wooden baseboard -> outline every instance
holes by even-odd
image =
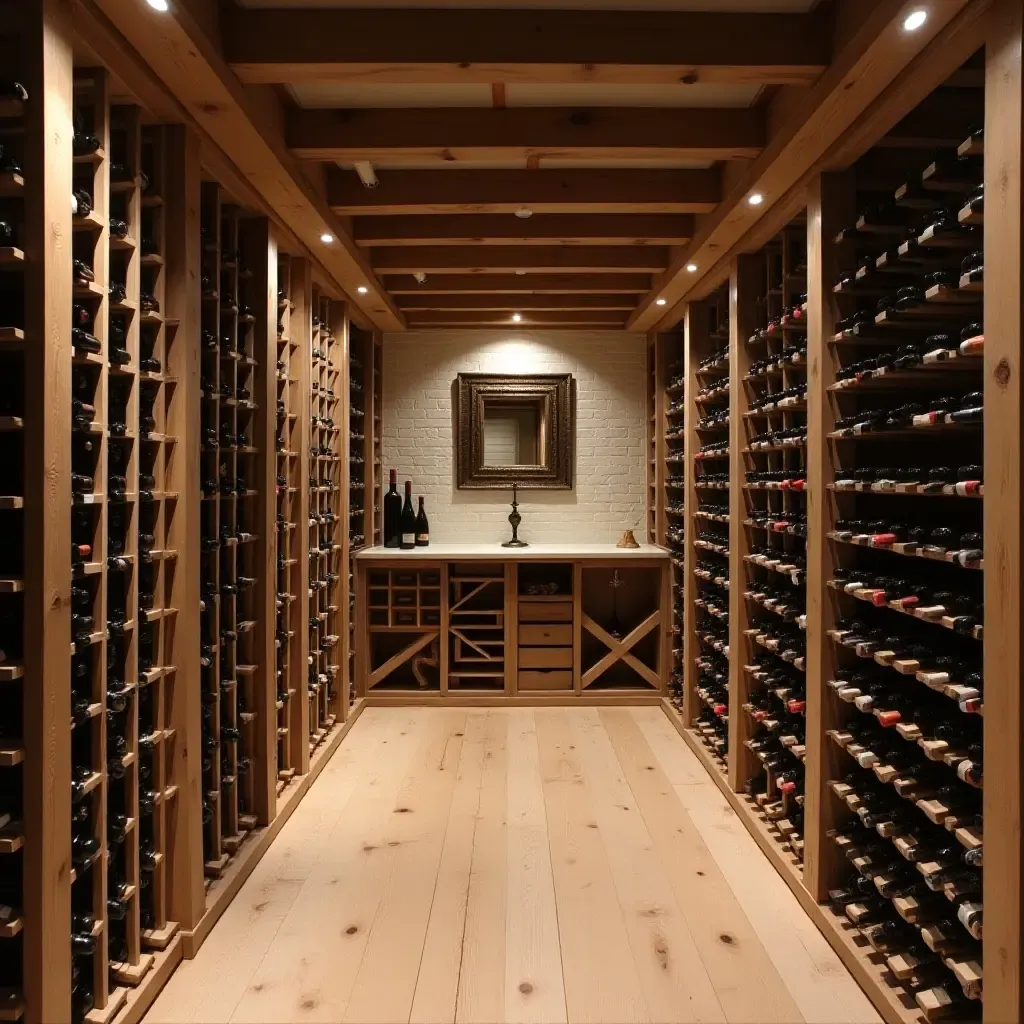
[[[662,694],[655,692],[632,692],[565,694],[550,694],[544,693],[509,695],[499,694],[462,694],[450,691],[445,695],[438,693],[419,693],[411,692],[371,693],[364,698],[365,704],[372,707],[531,707],[554,706],[655,706],[662,702]]]
[[[789,853],[783,849],[744,795],[731,791],[727,777],[695,733],[684,726],[682,719],[669,700],[663,700],[662,708],[682,738],[698,758],[769,861],[793,892],[801,906],[837,954],[887,1024],[925,1024],[925,1017],[901,987],[887,980],[883,960],[850,923],[816,901],[804,885],[801,871]]]
[[[126,989],[127,994],[125,1003],[115,1020],[115,1024],[138,1024],[148,1010],[183,958],[183,948],[182,933],[178,931],[165,949],[153,953],[154,963],[152,968],[138,987]]]

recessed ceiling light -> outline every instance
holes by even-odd
[[[764,197],[762,193],[756,192],[748,195],[748,204],[752,206],[758,206],[763,203]]]
[[[322,243],[327,244],[331,244],[334,240],[334,236],[331,234],[326,232],[321,234],[320,239]]]
[[[903,23],[903,27],[904,31],[911,32],[915,31],[923,26],[927,20],[928,14],[926,10],[922,9],[916,9],[907,15]]]
[[[527,272],[524,270],[516,270],[515,272],[516,276],[525,276]]]
[[[688,263],[685,268],[688,273],[694,273],[698,270],[698,266],[694,263]]]
[[[663,298],[657,298],[656,301],[656,305],[660,306],[664,306],[667,304],[667,300]]]
[[[361,286],[363,285],[357,287],[357,292],[360,294],[367,294],[369,290],[367,286]]]
[[[148,5],[153,9],[160,12],[168,12],[168,0],[147,0]]]
[[[517,322],[517,323],[521,321],[521,315],[518,313],[513,313],[512,318],[513,322]]]
[[[528,219],[533,216],[533,211],[526,206],[518,208],[515,212],[515,216],[521,219]]]

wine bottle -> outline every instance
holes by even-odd
[[[416,539],[416,530],[417,522],[412,503],[412,482],[408,480],[405,483],[405,498],[401,513],[400,530],[400,548],[406,550],[415,548]]]
[[[424,497],[420,495],[418,512],[416,520],[416,538],[415,543],[417,547],[425,547],[429,545],[430,530],[429,527],[429,521],[424,508]]]
[[[390,548],[396,548],[400,546],[400,531],[402,512],[402,502],[397,490],[396,469],[390,469],[390,482],[389,491],[383,496],[383,536],[384,546]]]

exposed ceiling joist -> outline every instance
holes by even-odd
[[[647,291],[651,285],[651,275],[638,273],[598,274],[523,274],[473,274],[467,275],[430,273],[422,283],[415,280],[412,275],[388,276],[387,283],[389,292],[396,297],[407,295],[513,294],[524,295],[557,294],[571,295],[606,294],[637,295]]]
[[[659,273],[669,265],[669,252],[666,248],[641,246],[620,248],[573,246],[451,247],[415,247],[376,248],[371,251],[373,267],[378,274],[385,275],[437,271],[447,273],[506,273],[524,269],[528,274],[553,272],[574,273],[606,273],[624,270],[642,273]]]
[[[462,214],[458,215],[409,215],[358,217],[353,220],[353,238],[360,247],[387,246],[457,245],[483,244],[490,245],[582,244],[587,245],[686,245],[692,237],[695,223],[692,215],[616,214],[586,214],[536,215],[526,219],[503,214]]]
[[[525,296],[495,294],[491,295],[404,295],[398,298],[399,307],[406,313],[428,310],[463,310],[525,312],[566,310],[583,311],[616,310],[627,312],[634,308],[635,299],[628,295],[545,295]]]
[[[627,315],[624,311],[559,311],[523,313],[519,321],[512,321],[512,314],[502,311],[456,311],[434,310],[419,312],[410,312],[407,318],[410,329],[421,327],[456,327],[479,326],[514,327],[518,329],[528,329],[532,327],[562,327],[569,328],[590,327],[612,329],[622,329]]]
[[[808,84],[821,73],[830,60],[830,20],[820,11],[810,14],[729,14],[704,12],[559,10],[432,10],[326,9],[250,10],[228,7],[222,31],[228,60],[243,83],[280,83],[317,80],[384,82],[727,82],[754,82],[766,84]]]
[[[296,110],[290,119],[287,134],[289,147],[299,158],[326,161],[369,161],[395,167],[413,161],[419,166],[429,160],[443,167],[465,161],[521,161],[529,159],[635,159],[671,161],[711,161],[753,158],[762,150],[766,134],[761,108],[717,109],[640,108],[610,107],[584,110],[554,107],[522,107],[509,109],[459,108]]]
[[[332,168],[327,177],[328,204],[338,214],[512,213],[525,205],[536,213],[704,213],[712,211],[722,195],[718,170],[627,170],[605,169],[568,170],[440,170],[380,172],[378,188],[366,189],[354,173]]]

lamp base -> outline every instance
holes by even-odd
[[[502,543],[501,547],[512,548],[524,548],[529,546],[529,543],[516,539],[515,539]]]

